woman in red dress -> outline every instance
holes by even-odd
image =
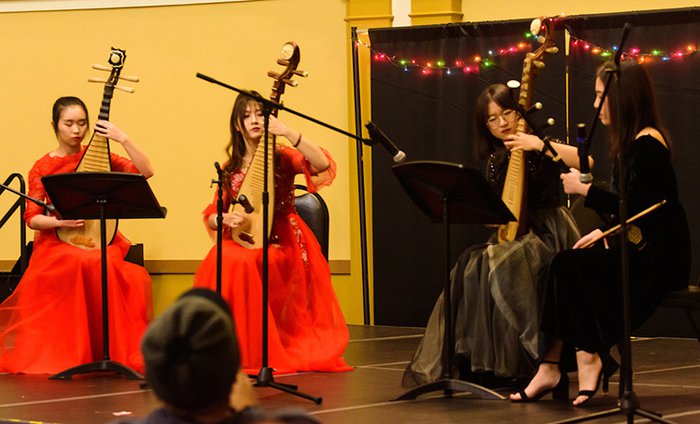
[[[87,250],[66,243],[57,238],[56,229],[83,227],[83,220],[62,220],[32,202],[28,202],[24,218],[28,226],[36,231],[32,256],[27,269],[13,294],[0,305],[0,372],[54,374],[75,366],[103,359],[102,299],[101,290],[101,255],[99,249]],[[112,243],[107,247],[110,358],[139,371],[143,371],[143,362],[138,345],[150,315],[150,277],[145,268],[123,261],[131,242],[118,231]],[[58,147],[38,160],[28,174],[29,196],[50,203],[41,180],[44,175],[74,172],[85,148],[81,146],[89,125],[87,110],[83,102],[76,97],[61,97],[54,103],[52,125],[58,141]],[[95,127],[95,133],[121,144],[131,160],[111,154],[112,171],[140,173],[148,178],[154,174],[148,159],[125,133],[108,121],[98,120]]]
[[[278,372],[311,371],[345,371],[351,369],[341,357],[347,345],[349,337],[347,326],[331,284],[329,266],[314,235],[296,212],[294,205],[294,176],[304,174],[308,189],[313,192],[331,183],[335,176],[335,163],[327,152],[314,144],[299,133],[271,115],[269,125],[270,134],[287,138],[294,148],[277,145],[275,152],[274,205],[270,204],[270,212],[274,211],[268,250],[268,355],[268,366]],[[222,245],[222,295],[232,307],[241,352],[243,369],[256,372],[262,365],[262,248],[244,248],[231,238],[231,229],[246,224],[247,213],[227,212],[223,214],[224,235]],[[232,196],[237,196],[264,129],[261,105],[248,96],[239,95],[234,104],[230,119],[231,140],[227,147],[228,160],[224,167],[224,212],[229,210]],[[195,285],[216,289],[216,245],[206,257],[195,275]],[[214,200],[203,212],[205,224],[212,233],[216,228],[216,195]]]

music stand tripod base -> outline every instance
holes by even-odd
[[[442,223],[444,230],[444,306],[443,371],[441,379],[415,387],[394,400],[412,400],[422,394],[435,391],[444,391],[445,395],[450,396],[456,391],[473,393],[484,399],[506,399],[502,395],[485,387],[466,381],[450,378],[454,349],[454,335],[453,316],[451,312],[450,249],[450,223],[487,224],[501,224],[515,219],[507,208],[491,189],[483,176],[476,170],[454,163],[434,161],[415,161],[394,165],[392,169],[404,189],[417,206],[435,223]]]
[[[482,399],[493,400],[505,400],[506,398],[500,394],[487,388],[475,384],[460,380],[452,379],[442,379],[434,382],[421,385],[409,391],[394,399],[394,401],[407,400],[414,400],[419,396],[426,393],[437,391],[443,391],[446,396],[451,397],[454,392],[467,392],[478,396]]]
[[[95,372],[114,372],[123,376],[131,380],[143,380],[144,376],[138,372],[124,365],[112,360],[104,360],[100,361],[79,365],[63,371],[48,378],[50,379],[57,380],[64,380],[71,379],[74,375]]]
[[[274,369],[267,367],[262,367],[256,378],[256,382],[253,387],[270,387],[310,400],[315,403],[320,405],[322,402],[322,397],[318,397],[298,391],[296,385],[287,384],[275,382],[272,374]]]

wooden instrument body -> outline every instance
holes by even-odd
[[[245,195],[254,210],[250,213],[246,213],[242,205],[233,201],[233,212],[246,216],[242,224],[232,229],[231,236],[239,245],[249,249],[262,248],[263,237],[269,237],[274,219],[275,189],[275,160],[276,140],[275,136],[270,134],[266,143],[262,137],[258,144],[237,196]],[[286,85],[296,86],[296,82],[291,79],[293,75],[306,76],[305,72],[296,70],[300,59],[299,47],[293,42],[288,42],[283,45],[278,63],[286,68],[282,73],[271,72],[267,74],[275,80],[270,98],[274,103],[279,103]],[[266,162],[267,164],[267,182],[268,202],[267,233],[264,232],[263,200]],[[271,110],[270,114],[277,116],[277,110]],[[265,147],[267,143],[267,157],[265,153]]]
[[[232,212],[247,216],[242,224],[232,229],[231,236],[240,245],[250,249],[262,247],[263,236],[269,237],[274,216],[274,204],[275,194],[274,173],[275,165],[274,161],[275,137],[271,135],[268,139],[268,154],[265,158],[265,143],[262,138],[257,147],[237,196],[245,195],[254,210],[248,214],[238,202],[233,205]],[[268,185],[267,189],[269,202],[267,234],[263,232],[263,201],[265,170],[265,162],[267,162],[267,177]]]
[[[497,232],[499,242],[511,241],[524,234],[527,230],[526,206],[527,202],[527,174],[528,174],[526,153],[522,149],[511,151],[502,194],[502,200],[512,213],[516,220],[500,225]],[[518,104],[524,112],[532,105],[532,94],[534,86],[534,80],[539,70],[544,67],[543,56],[547,53],[557,53],[554,44],[554,19],[546,19],[542,20],[538,18],[531,25],[531,32],[537,36],[543,28],[547,34],[539,40],[543,44],[534,52],[527,53],[524,61]],[[517,126],[517,132],[530,132],[524,117],[520,117]]]
[[[74,172],[111,172],[110,147],[108,139],[93,132],[90,140]],[[76,247],[86,250],[99,249],[101,244],[100,220],[85,220],[82,228],[73,228],[61,227],[56,230],[59,239]],[[98,119],[108,120],[113,93],[126,57],[125,50],[113,49],[110,54],[109,62],[112,66],[110,77],[105,85]],[[110,219],[106,221],[106,232],[107,244],[111,244],[116,234],[118,227],[118,220]]]

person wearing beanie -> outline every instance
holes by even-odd
[[[185,293],[157,319],[150,324],[142,340],[141,347],[144,358],[147,382],[164,405],[146,417],[114,422],[125,424],[185,423],[214,424],[251,422],[257,414],[250,406],[256,403],[249,380],[240,368],[240,358],[235,330],[230,309],[224,300],[216,293],[208,289],[196,288]]]

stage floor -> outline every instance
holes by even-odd
[[[574,408],[563,402],[554,402],[550,398],[529,404],[515,404],[501,400],[483,400],[470,394],[458,394],[451,398],[444,397],[440,391],[425,395],[414,401],[390,401],[406,391],[400,384],[403,370],[420,340],[421,329],[400,327],[385,327],[351,326],[351,340],[345,355],[346,361],[356,369],[346,373],[309,373],[279,376],[274,379],[280,383],[296,384],[302,392],[323,398],[322,405],[317,405],[308,400],[270,388],[255,389],[263,408],[303,408],[327,424],[338,423],[494,423],[512,421],[519,424],[552,422],[616,408],[619,374],[612,379],[608,396],[597,395],[588,408]],[[0,375],[0,422],[106,423],[120,415],[142,416],[158,405],[152,391],[140,389],[138,382],[111,375],[94,375],[77,377],[68,381],[47,380],[46,376]],[[700,423],[700,343],[694,339],[638,339],[633,342],[634,390],[643,408],[663,414],[664,418],[677,423]],[[625,417],[620,413],[607,418],[594,421],[599,423],[626,422]],[[576,393],[577,383],[573,373],[570,394]]]

